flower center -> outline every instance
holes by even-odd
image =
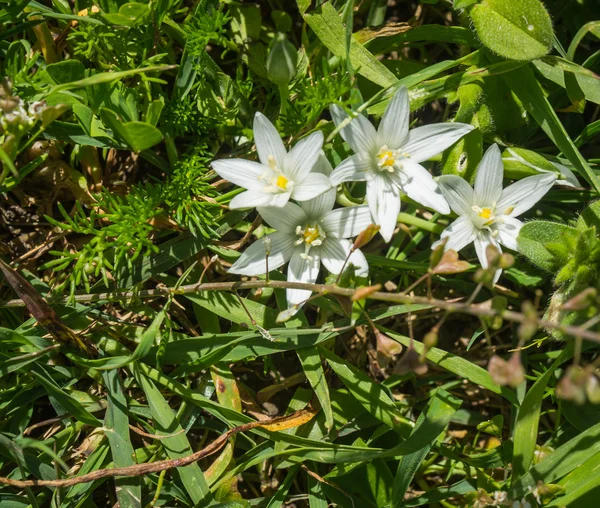
[[[488,227],[495,223],[499,221],[499,217],[496,215],[495,204],[490,207],[486,207],[472,206],[473,214],[473,223],[480,229]]]
[[[266,171],[259,177],[259,180],[265,183],[264,191],[270,193],[275,193],[290,192],[294,184],[295,183],[285,176],[282,171],[278,166],[274,156],[270,155],[268,157],[268,167],[271,169]]]
[[[493,212],[492,212],[491,208],[484,207],[478,212],[479,216],[487,220],[489,220],[492,216]]]
[[[312,257],[308,255],[311,248],[321,246],[326,237],[326,235],[324,231],[320,229],[318,225],[315,223],[313,224],[307,224],[303,229],[301,225],[297,226],[295,233],[299,238],[293,243],[297,246],[304,244],[305,251],[299,255],[305,259],[312,260]]]
[[[384,145],[379,150],[376,156],[377,165],[380,171],[386,171],[391,173],[402,168],[402,160],[410,157],[408,153],[402,152],[402,153],[397,150],[393,150]]]
[[[287,185],[289,181],[286,177],[281,174],[276,177],[276,179],[275,186],[283,190],[286,190]]]

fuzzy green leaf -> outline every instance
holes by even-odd
[[[522,227],[517,240],[519,251],[538,267],[548,271],[554,272],[561,268],[568,260],[558,256],[558,251],[554,248],[550,250],[549,247],[552,244],[565,245],[568,239],[576,240],[578,233],[576,229],[563,224],[546,221],[535,221],[526,224]],[[568,247],[565,252],[569,252]]]
[[[479,4],[471,8],[470,15],[474,26],[481,41],[486,47],[502,57],[513,60],[532,60],[547,54],[551,48],[553,40],[553,31],[550,17],[540,0],[520,0],[516,2],[512,0],[484,0]]]

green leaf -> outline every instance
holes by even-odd
[[[129,421],[127,413],[127,402],[117,371],[103,373],[103,379],[108,393],[107,400],[108,404],[104,421],[104,429],[109,442],[114,463],[116,467],[127,467],[135,464],[134,458],[134,450],[130,440]],[[115,479],[117,497],[121,508],[141,508],[141,482],[140,477],[120,477]]]
[[[74,361],[81,365],[98,370],[109,370],[121,368],[133,362],[144,358],[150,351],[160,330],[160,328],[165,317],[164,309],[158,313],[149,327],[142,335],[139,343],[133,353],[129,356],[118,356],[92,360],[88,360],[80,357],[75,357],[71,354],[66,354]]]
[[[132,371],[147,398],[158,435],[167,436],[160,440],[168,455],[172,459],[181,458],[192,454],[193,452],[188,439],[169,405],[152,381],[139,371],[136,364]],[[202,471],[196,462],[187,466],[177,469],[183,485],[195,504],[202,503],[202,507],[211,500],[210,490]]]
[[[55,398],[71,416],[80,421],[94,427],[100,427],[103,423],[85,409],[81,403],[62,390],[56,382],[52,379],[41,365],[37,365],[31,372],[35,379],[45,388],[49,395]]]
[[[569,251],[567,241],[569,240],[576,241],[579,235],[578,231],[574,228],[563,224],[546,221],[533,221],[525,224],[521,229],[517,241],[520,253],[526,256],[535,265],[545,270],[552,272],[559,270],[568,259],[557,258],[555,249],[552,252],[546,247],[552,243],[565,245],[567,253]]]
[[[286,500],[289,491],[300,468],[300,465],[297,465],[290,468],[284,480],[277,490],[270,499],[265,508],[281,508]]]
[[[403,456],[399,462],[392,492],[392,502],[393,506],[400,506],[416,472],[436,441],[441,432],[435,433],[429,434],[429,440],[423,447],[416,451]],[[421,432],[425,424],[429,422],[433,419],[437,419],[449,422],[456,412],[461,403],[459,399],[453,398],[454,403],[450,404],[441,397],[446,394],[442,391],[439,397],[435,396],[429,401],[427,409],[420,415],[412,432],[411,436]]]
[[[585,208],[578,218],[577,223],[577,229],[582,230],[592,227],[592,226],[596,228],[596,232],[600,234],[600,200],[592,203]]]
[[[334,423],[329,390],[325,373],[323,369],[320,355],[316,346],[305,348],[301,348],[296,350],[299,359],[306,377],[318,398],[325,416],[325,425],[328,429],[332,428]]]
[[[461,357],[444,350],[433,347],[427,353],[426,358],[430,361],[438,366],[456,374],[460,377],[468,380],[489,390],[502,396],[514,405],[519,407],[519,402],[514,392],[505,386],[501,386],[494,382],[487,370],[480,367]],[[418,354],[422,354],[424,350],[423,342],[413,341],[408,337],[397,334],[388,329],[381,327],[381,330],[408,348],[411,343]]]
[[[85,75],[85,66],[78,60],[73,59],[71,60],[67,60],[46,66],[46,71],[57,85],[58,84],[68,83],[84,79]]]
[[[538,377],[525,396],[519,409],[514,429],[513,475],[513,483],[526,473],[533,462],[537,438],[542,402],[547,386],[555,371],[560,365],[573,356],[573,345],[569,342],[569,346],[564,349],[560,355],[542,376]]]
[[[538,72],[546,78],[550,80],[569,91],[569,79],[571,79],[572,87],[578,87],[583,94],[583,98],[600,105],[600,78],[594,73],[576,64],[555,56],[550,55],[543,58],[532,62]]]
[[[379,61],[361,44],[357,41],[355,36],[351,36],[349,55],[347,54],[346,39],[345,34],[346,30],[338,13],[331,3],[323,3],[310,12],[305,12],[302,8],[302,2],[298,1],[298,5],[305,20],[321,41],[333,54],[341,58],[349,58],[352,65],[358,73],[373,82],[385,88],[397,82],[397,77]]]
[[[432,24],[431,25],[411,26],[406,30],[399,33],[389,32],[384,30],[376,31],[369,28],[361,30],[355,34],[356,39],[363,44],[373,55],[385,54],[396,50],[400,46],[407,43],[423,41],[429,43],[436,41],[471,46],[475,46],[475,38],[471,30],[458,26],[447,26]]]
[[[413,427],[402,414],[384,390],[363,372],[347,362],[343,360],[333,353],[323,348],[319,348],[320,353],[327,361],[330,366],[360,404],[376,418],[393,429],[401,435],[405,436],[409,434]]]
[[[104,18],[112,24],[128,27],[132,27],[139,23],[144,15],[148,12],[148,5],[136,2],[128,2],[121,6],[118,13],[103,13]]]
[[[597,468],[598,462],[598,454],[600,454],[600,422],[592,427],[574,437],[558,448],[533,467],[512,486],[510,496],[514,499],[520,499],[531,489],[535,488],[538,481],[548,484],[553,483],[567,475],[589,459],[594,457]],[[593,477],[598,478],[597,473]]]
[[[145,122],[133,121],[123,123],[115,112],[106,108],[100,108],[100,115],[103,121],[113,132],[118,137],[126,143],[131,149],[137,153],[143,150],[150,148],[160,142],[163,138],[161,131],[154,126]]]
[[[552,106],[546,97],[540,84],[536,79],[530,66],[524,66],[501,75],[513,92],[521,101],[523,105],[557,147],[559,148],[578,172],[585,178],[595,191],[600,192],[600,181],[568,135],[564,127],[557,116]]]
[[[480,40],[486,47],[502,57],[513,60],[532,60],[540,57],[548,53],[552,46],[554,34],[550,17],[540,0],[520,0],[516,2],[512,0],[483,0],[482,2],[472,7],[469,13]]]
[[[579,508],[595,508],[598,504],[598,494],[600,491],[600,476],[598,473],[598,465],[600,462],[600,454],[596,454],[588,459],[584,464],[577,468],[557,484],[564,489],[565,493],[544,506],[553,507],[564,507],[571,506]]]

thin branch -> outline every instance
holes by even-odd
[[[328,294],[352,297],[357,289],[339,287],[335,285],[315,284],[295,282],[270,280],[255,280],[251,281],[215,282],[191,284],[175,288],[163,287],[135,292],[117,292],[75,295],[72,300],[79,303],[86,303],[102,301],[127,301],[133,298],[154,298],[175,295],[181,295],[207,291],[234,291],[264,288],[303,289],[324,295]],[[472,305],[467,303],[453,302],[426,297],[376,291],[369,294],[367,298],[374,300],[397,304],[420,304],[429,305],[453,313],[462,313],[482,318],[490,318],[499,317],[510,322],[521,323],[530,319],[521,313],[508,310],[499,310]],[[600,343],[600,334],[580,327],[565,325],[545,320],[537,320],[539,328],[553,329],[574,337],[578,337]],[[7,301],[0,301],[0,307],[23,307],[24,303],[19,298]],[[66,297],[48,301],[53,304],[68,304],[70,300]]]
[[[216,452],[224,446],[229,438],[241,432],[245,432],[258,427],[262,427],[268,430],[279,430],[283,428],[291,428],[302,424],[309,420],[316,414],[315,410],[303,409],[288,416],[278,417],[263,421],[255,421],[235,427],[216,438],[213,442],[204,448],[188,456],[176,459],[164,460],[151,463],[137,464],[131,466],[98,470],[80,476],[56,480],[16,480],[0,476],[0,484],[21,488],[40,486],[49,487],[67,487],[83,483],[88,483],[102,478],[122,476],[131,477],[140,476],[189,465]]]

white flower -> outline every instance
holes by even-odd
[[[288,153],[285,148],[280,136],[271,122],[263,115],[257,112],[254,121],[254,135],[260,163],[243,159],[223,159],[212,162],[212,167],[223,178],[248,190],[232,198],[229,208],[249,208],[261,206],[283,207],[291,198],[297,201],[304,201],[314,198],[329,189],[331,185],[327,175],[310,173],[320,154],[323,142],[323,134],[319,131],[308,136],[296,144]]]
[[[346,181],[367,181],[367,201],[375,222],[381,226],[380,234],[388,242],[392,237],[400,210],[400,190],[414,200],[443,214],[448,214],[450,210],[447,203],[431,175],[420,163],[443,151],[473,129],[472,126],[460,123],[443,123],[419,127],[409,131],[409,104],[408,93],[405,87],[401,87],[397,92],[387,107],[377,130],[362,114],[357,116],[341,129],[341,135],[354,151],[355,155],[342,162],[334,171],[330,179],[334,186]],[[335,124],[339,126],[344,121],[348,122],[348,116],[342,108],[336,105],[331,105],[331,113]]]
[[[265,274],[267,265],[266,252],[268,248],[268,270],[275,270],[289,261],[287,280],[294,282],[314,283],[318,276],[321,262],[332,274],[339,274],[352,247],[352,242],[347,239],[357,235],[372,223],[368,206],[357,206],[332,210],[336,197],[336,190],[332,188],[314,199],[302,202],[298,205],[289,202],[280,208],[261,207],[257,209],[265,221],[277,231],[253,243],[231,267],[229,273],[251,276]],[[350,256],[348,263],[356,266],[358,275],[365,277],[368,273],[368,263],[360,250],[356,250]],[[298,289],[287,289],[287,298],[289,306],[302,304],[310,295],[311,291]],[[317,172],[310,176],[326,173],[332,168],[322,154],[315,168]]]
[[[579,187],[581,186],[578,180],[572,171],[566,166],[560,163],[549,161],[558,171],[561,174],[562,178],[557,178],[555,184],[570,187]],[[510,154],[512,156],[504,159],[508,161],[516,161],[540,173],[550,173],[551,171],[544,169],[529,162],[522,157],[512,149],[508,148],[507,150]]]
[[[486,250],[488,245],[492,244],[500,251],[500,244],[512,250],[517,250],[517,236],[523,224],[516,217],[524,213],[537,203],[556,181],[556,174],[546,173],[527,177],[503,189],[502,184],[504,170],[500,150],[495,143],[486,152],[478,168],[473,189],[461,176],[445,175],[439,178],[439,185],[451,208],[459,217],[442,232],[440,241],[433,243],[432,248],[436,247],[442,239],[447,238],[445,248],[459,251],[473,241],[479,261],[485,269],[488,265]],[[501,273],[498,269],[496,280]]]

